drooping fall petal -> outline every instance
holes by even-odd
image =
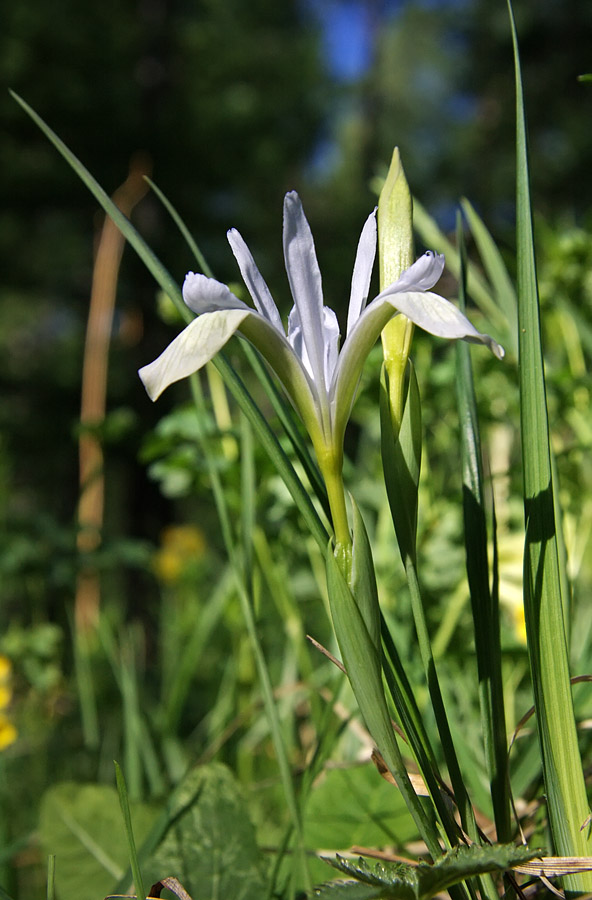
[[[173,383],[197,371],[213,358],[235,333],[246,318],[254,314],[245,305],[244,309],[227,309],[203,313],[191,322],[171,343],[156,360],[139,370],[139,374],[151,399],[156,400],[165,389]]]

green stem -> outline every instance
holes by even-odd
[[[335,537],[336,553],[338,557],[343,553],[345,558],[350,555],[352,539],[348,520],[342,471],[343,459],[343,454],[341,450],[337,450],[332,446],[324,444],[315,447],[318,463],[325,482]],[[348,573],[344,572],[346,579],[348,578]]]

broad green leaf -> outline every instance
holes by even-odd
[[[432,865],[421,863],[417,866],[379,862],[372,865],[360,857],[357,863],[341,858],[327,861],[341,872],[379,891],[373,894],[359,894],[352,889],[352,894],[339,894],[340,899],[368,897],[381,898],[385,900],[426,900],[460,882],[472,877],[494,872],[504,872],[539,855],[541,851],[534,851],[511,844],[485,846],[475,844],[456,848],[447,853]],[[316,896],[336,897],[331,893],[324,893],[322,888],[316,891]]]
[[[312,791],[305,807],[304,829],[306,844],[311,848],[331,847],[337,850],[356,845],[377,847],[402,844],[416,838],[417,831],[400,791],[382,777],[371,762],[357,766],[327,770]]]
[[[324,900],[379,900],[383,895],[382,888],[361,883],[362,882],[340,882],[336,881],[327,883],[314,889],[314,896],[324,898]]]
[[[255,833],[237,783],[229,769],[220,764],[215,763],[193,769],[181,785],[169,812],[170,824],[156,850],[142,865],[144,880],[149,885],[170,874],[176,877],[195,900],[259,900],[267,894],[266,866],[255,840]]]
[[[108,894],[127,869],[129,861],[128,849],[117,791],[109,785],[78,784],[69,782],[56,785],[47,791],[41,802],[39,833],[44,853],[56,855],[55,881],[57,894],[61,900],[95,900]],[[145,838],[155,818],[155,811],[150,807],[132,804],[131,812],[136,839],[140,842]]]

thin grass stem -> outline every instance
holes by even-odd
[[[137,900],[145,900],[146,896],[139,864],[132,824],[131,817],[128,794],[125,780],[122,769],[117,762],[114,762],[118,794],[124,822],[124,827],[127,840],[130,859],[130,863],[136,894]]]

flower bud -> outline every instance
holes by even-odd
[[[378,236],[380,291],[384,290],[401,276],[402,272],[411,266],[414,260],[412,198],[401,162],[398,148],[395,148],[388,173],[379,198],[378,209]],[[401,314],[392,319],[384,329],[381,335],[386,373],[388,377],[388,389],[393,430],[397,435],[402,419],[404,402],[403,397],[404,378],[414,327],[412,322]]]

